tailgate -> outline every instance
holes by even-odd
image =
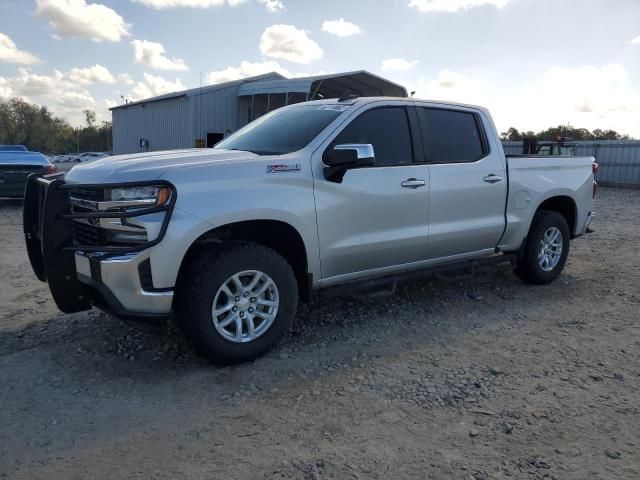
[[[32,175],[28,178],[25,191],[23,217],[23,226],[28,254],[31,265],[38,279],[48,283],[54,300],[61,311],[68,313],[91,309],[91,305],[84,294],[84,287],[77,279],[74,251],[62,248],[72,244],[70,220],[61,216],[70,212],[68,190],[61,188],[64,182],[59,175],[44,177]]]

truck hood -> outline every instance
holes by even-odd
[[[142,181],[157,179],[169,170],[196,165],[228,163],[254,159],[258,156],[250,152],[242,151],[207,149],[188,149],[180,150],[165,151],[113,156],[76,166],[66,174],[65,180],[72,183],[116,183]]]

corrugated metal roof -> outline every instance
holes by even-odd
[[[329,92],[333,96],[339,96],[346,90],[350,90],[363,96],[378,96],[407,97],[407,90],[402,86],[364,70],[350,72],[275,80],[258,81],[243,85],[239,88],[238,95],[240,96],[256,94],[296,92],[313,94],[321,89]]]
[[[146,104],[152,102],[160,101],[168,99],[191,96],[201,94],[209,93],[213,91],[224,89],[247,83],[273,78],[280,80],[281,79],[287,79],[276,72],[271,72],[265,74],[227,82],[211,85],[185,90],[177,92],[173,92],[141,100],[127,103],[110,108],[110,110],[114,110],[124,108],[135,105]]]
[[[224,83],[170,93],[113,107],[109,110],[125,108],[136,105],[145,104],[175,98],[193,96],[227,88],[239,86],[238,96],[266,93],[283,93],[288,92],[313,93],[321,89],[330,92],[334,96],[338,96],[347,89],[364,96],[384,96],[407,97],[407,90],[402,86],[364,70],[350,72],[302,77],[289,79],[275,72]]]

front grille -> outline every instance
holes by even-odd
[[[99,227],[99,219],[95,218],[74,218],[72,221],[72,230],[74,246],[106,246],[108,241],[107,232],[103,229]],[[95,201],[100,201],[104,200],[104,189],[90,189],[74,188],[70,190],[70,197],[86,200]],[[82,206],[72,205],[71,209],[72,213],[92,213],[97,210]]]
[[[107,243],[107,233],[104,229],[85,223],[86,219],[74,219],[72,223],[72,231],[74,243],[77,247],[79,245],[90,246],[105,246]]]

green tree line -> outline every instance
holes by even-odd
[[[613,130],[606,130],[596,129],[592,131],[584,128],[576,128],[569,126],[559,126],[546,129],[538,132],[526,131],[521,132],[517,129],[512,127],[501,134],[502,140],[513,140],[518,141],[527,138],[542,140],[552,140],[558,137],[570,137],[577,141],[581,140],[585,141],[590,140],[630,140],[630,136],[621,134]]]
[[[103,152],[112,151],[112,130],[110,122],[103,122],[97,125],[95,112],[91,110],[84,110],[86,125],[80,128],[74,128],[67,121],[52,114],[47,108],[33,104],[16,97],[17,98],[0,98],[0,144],[17,144],[26,146],[29,150],[41,152],[47,154],[58,154],[75,153],[88,151]]]

